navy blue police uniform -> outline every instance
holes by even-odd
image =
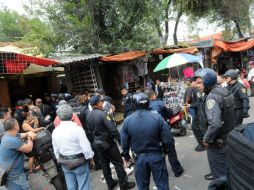
[[[126,190],[134,187],[136,185],[127,181],[127,175],[123,167],[123,161],[119,150],[115,140],[120,143],[120,135],[117,129],[115,124],[108,114],[101,109],[97,108],[93,108],[93,110],[89,114],[87,118],[88,131],[92,137],[92,143],[100,160],[101,167],[109,190],[114,189],[118,181],[113,180],[110,166],[110,162],[113,164],[116,170],[119,182],[120,188],[122,190]],[[95,96],[90,99],[90,104],[93,106],[97,104],[100,100],[100,96]]]
[[[149,190],[150,179],[150,175],[152,172],[153,178],[157,188],[161,190],[169,190],[168,178],[168,174],[165,159],[163,154],[168,154],[169,151],[168,148],[172,142],[172,137],[169,130],[168,126],[161,116],[152,112],[148,110],[149,101],[146,95],[142,93],[133,95],[133,100],[137,102],[136,96],[141,97],[140,102],[148,102],[147,108],[138,108],[135,106],[136,111],[126,118],[122,126],[121,131],[121,143],[123,151],[122,154],[126,161],[130,159],[129,151],[130,149],[134,152],[136,156],[135,167],[135,175],[137,184],[139,190]]]
[[[177,154],[175,147],[175,142],[173,136],[172,137],[172,143],[169,144],[168,151],[169,149],[168,158],[169,162],[176,177],[178,177],[183,173],[183,169],[178,159]],[[164,119],[166,122],[167,120],[167,119],[172,117],[173,115],[173,111],[170,109],[166,107],[165,103],[161,100],[150,100],[150,102],[149,107],[152,112],[160,114]],[[170,132],[171,134],[171,131]]]
[[[235,70],[231,69],[227,71],[226,72],[223,76],[228,77],[230,77],[231,80],[230,81],[228,87],[229,92],[233,94],[234,95],[235,105],[234,111],[235,115],[235,119],[236,125],[241,125],[243,121],[243,118],[245,118],[249,117],[248,111],[249,109],[249,99],[247,93],[247,91],[243,84],[238,81],[237,82],[238,76],[238,72]]]
[[[228,90],[234,95],[235,101],[235,115],[236,125],[241,125],[243,121],[243,118],[249,117],[248,111],[249,109],[249,96],[248,98],[246,87],[245,89],[244,85],[237,81],[233,84],[228,86]]]
[[[208,143],[207,153],[208,159],[209,164],[213,178],[216,179],[226,175],[226,139],[229,132],[235,127],[234,112],[234,98],[232,94],[228,92],[228,90],[217,84],[217,75],[212,69],[204,68],[206,69],[201,69],[196,72],[195,76],[198,78],[202,78],[205,89],[205,92],[207,95],[205,103],[205,111],[208,124],[208,127],[203,139],[204,143]]]
[[[124,107],[124,118],[125,118],[132,113],[133,110],[132,105],[132,95],[133,94],[129,93],[127,95],[122,98],[122,104]]]

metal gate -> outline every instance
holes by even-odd
[[[81,67],[77,67],[68,72],[68,74],[72,84],[72,90],[74,90],[79,93],[83,93],[85,90],[89,90],[91,92],[95,92],[98,90],[98,86],[94,69],[94,66],[83,66]]]

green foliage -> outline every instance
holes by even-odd
[[[197,20],[203,17],[208,19],[210,23],[215,23],[219,26],[223,26],[226,31],[231,31],[235,34],[242,38],[244,34],[248,32],[250,25],[251,27],[250,12],[250,7],[253,3],[253,0],[209,0],[205,1],[201,0],[178,0],[181,1],[185,13],[193,19]]]
[[[0,41],[6,42],[9,41],[15,41],[19,40],[23,37],[24,33],[25,32],[18,27],[18,26],[22,19],[23,21],[24,17],[20,16],[16,12],[8,10],[0,10]]]
[[[54,32],[61,40],[61,49],[72,48],[74,51],[82,53],[116,53],[128,50],[136,49],[148,49],[157,45],[159,41],[157,40],[154,27],[150,24],[146,14],[147,6],[147,1],[139,0],[131,0],[127,1],[123,0],[79,0],[75,1],[63,0],[56,0],[48,2],[40,0],[36,0],[36,4],[41,5],[37,8],[31,7],[29,8],[36,14],[40,10],[47,19]]]
[[[17,12],[4,9],[0,11],[0,41],[5,42],[15,42],[26,43],[34,47],[33,52],[28,52],[36,55],[40,54],[47,55],[55,50],[57,46],[57,42],[58,38],[54,34],[48,24],[44,22],[37,18],[28,18],[22,15],[19,15]]]

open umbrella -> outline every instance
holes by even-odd
[[[196,63],[194,62],[200,63],[203,68],[202,59],[201,61],[200,57],[185,53],[175,53],[165,58],[158,64],[154,70],[154,72],[156,72],[167,68],[171,68],[173,67],[182,65],[188,63]]]

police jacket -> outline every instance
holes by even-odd
[[[120,142],[120,135],[117,129],[115,124],[112,120],[109,115],[106,114],[103,110],[96,108],[95,108],[88,114],[87,121],[88,131],[92,137],[94,139],[91,139],[93,144],[96,145],[102,145],[106,143],[110,143],[109,144],[114,142],[114,139]]]
[[[206,97],[204,93],[200,92],[198,92],[197,95],[197,101],[193,104],[190,105],[190,107],[196,110],[197,116],[196,116],[194,121],[196,125],[200,128],[203,134],[205,134],[205,133],[207,129],[208,124],[207,121],[205,109],[205,101]]]
[[[72,104],[72,107],[73,111],[78,117],[84,129],[86,130],[87,126],[86,119],[89,113],[89,110],[87,106],[85,106],[78,104]]]
[[[129,93],[127,95],[122,98],[122,104],[124,107],[124,118],[125,118],[132,113],[132,95],[133,94]]]
[[[230,92],[234,95],[235,101],[235,109],[241,109],[245,111],[243,112],[248,112],[249,106],[249,99],[248,97],[246,87],[245,89],[244,85],[237,81],[233,85],[229,85],[228,88],[229,92]]]
[[[148,110],[137,110],[125,119],[121,129],[121,143],[123,151],[123,157],[128,160],[130,147],[134,152],[135,154],[150,153],[161,153],[164,151],[167,155],[169,146],[172,141],[172,137],[168,126],[161,116]]]
[[[170,118],[174,115],[172,110],[166,107],[165,102],[164,102],[161,100],[150,100],[149,108],[153,111],[151,112],[155,112],[161,115],[165,121]]]
[[[216,85],[216,86],[212,88],[207,96],[205,104],[205,110],[208,123],[208,128],[204,136],[204,142],[210,143],[211,144],[216,143],[219,139],[221,140],[225,140],[229,132],[235,127],[234,112],[234,99],[233,94],[229,93],[227,89],[222,87],[223,86]]]

